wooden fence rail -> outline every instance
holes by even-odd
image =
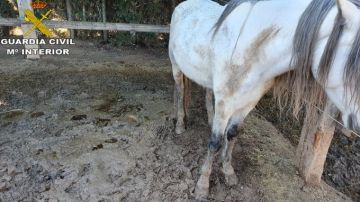
[[[138,24],[116,23],[91,22],[69,21],[56,21],[44,20],[43,23],[49,28],[63,28],[81,30],[97,30],[120,31],[142,32],[163,33],[170,33],[170,27],[166,25],[150,25]],[[14,18],[0,18],[0,26],[20,26],[24,24],[24,22],[18,19]]]

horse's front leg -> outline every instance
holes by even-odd
[[[212,128],[212,132],[208,147],[207,155],[204,163],[201,169],[200,177],[197,183],[196,188],[195,194],[197,200],[206,200],[209,190],[209,179],[212,171],[212,167],[215,156],[221,148],[221,141],[225,131],[228,120],[228,118],[226,118],[224,102],[220,102],[220,104],[216,104],[215,109],[215,113],[214,120]]]
[[[185,132],[185,115],[186,115],[184,102],[185,94],[185,88],[184,75],[180,70],[179,68],[174,65],[173,64],[172,70],[173,68],[173,75],[175,82],[174,94],[174,98],[176,121],[176,126],[175,130],[176,134],[180,134],[184,132]]]

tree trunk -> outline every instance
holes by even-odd
[[[72,12],[72,7],[71,2],[70,0],[66,0],[66,5],[67,13],[68,21],[73,21]],[[70,38],[72,38],[73,40],[75,33],[74,35],[74,30],[72,29],[68,30],[70,31]]]
[[[171,4],[172,10],[173,12],[177,4],[177,1],[175,0],[171,0]]]
[[[102,19],[105,24],[106,22],[106,0],[102,0]],[[105,29],[103,32],[103,37],[104,41],[108,41],[108,33]]]
[[[86,21],[86,14],[85,1],[82,6],[82,20],[85,21]]]

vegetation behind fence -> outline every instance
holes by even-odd
[[[172,11],[182,0],[154,0],[150,1],[130,0],[105,0],[106,10],[106,21],[116,23],[131,23],[144,24],[167,25],[170,23]],[[166,45],[168,36],[166,34],[146,33],[112,32],[110,32],[108,41],[115,45],[140,45],[151,46]],[[76,1],[69,1],[72,8],[72,17],[74,21],[78,21],[103,22],[102,0],[78,0]],[[48,5],[45,9],[35,10],[35,14],[39,16],[47,10],[51,8],[55,10],[50,17],[50,19],[67,20],[66,0],[42,0],[48,3]],[[16,0],[0,0],[0,16],[6,18],[12,18],[17,17],[17,7]],[[102,31],[93,31],[75,30],[75,37],[79,39],[88,40],[102,40]],[[3,27],[0,32],[0,36],[9,36],[9,27]],[[222,3],[226,2],[226,0],[218,0],[218,2]]]

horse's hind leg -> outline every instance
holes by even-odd
[[[238,183],[238,179],[235,173],[233,166],[231,165],[232,159],[232,151],[234,147],[236,141],[234,137],[235,137],[238,132],[238,126],[239,125],[235,124],[230,126],[229,130],[225,136],[225,143],[222,155],[222,171],[224,174],[226,182],[227,185],[232,186],[236,185]],[[235,136],[230,139],[228,138],[232,136]]]
[[[207,198],[209,189],[209,180],[212,170],[212,166],[215,156],[221,147],[221,141],[225,131],[229,116],[225,112],[225,105],[223,101],[221,101],[215,104],[215,113],[214,120],[212,128],[212,132],[208,148],[207,156],[203,165],[201,169],[201,174],[196,186],[196,190],[195,194],[197,200],[204,200]]]
[[[236,141],[236,137],[239,133],[239,129],[241,126],[248,112],[245,112],[242,110],[235,112],[232,116],[227,127],[226,132],[224,138],[224,146],[222,154],[222,170],[224,174],[227,185],[232,186],[237,184],[238,183],[238,179],[236,175],[232,165],[231,166],[232,158],[232,152]]]
[[[206,91],[206,106],[208,118],[208,123],[210,127],[211,127],[213,123],[214,111],[214,103],[213,92],[212,90],[207,88]]]
[[[224,146],[222,154],[222,170],[225,176],[226,183],[230,186],[236,185],[238,183],[238,179],[231,163],[232,161],[232,153],[236,140],[236,138],[239,133],[239,129],[244,121],[244,120],[251,110],[255,108],[256,105],[262,96],[272,85],[270,85],[263,88],[259,88],[259,92],[258,97],[254,97],[246,106],[236,110],[232,115],[228,125],[227,124],[226,132],[224,138]]]
[[[185,106],[186,108],[185,99],[185,93],[186,87],[185,82],[186,77],[184,75],[176,65],[173,65],[173,75],[175,82],[174,94],[175,112],[177,123],[176,121],[176,126],[175,130],[176,134],[180,134],[184,132],[185,130],[185,119],[186,113]]]

